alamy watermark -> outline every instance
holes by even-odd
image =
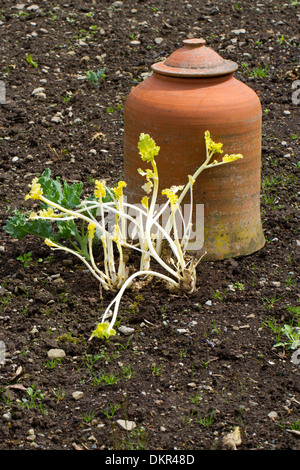
[[[4,365],[5,363],[6,347],[5,342],[0,340],[0,365]]]
[[[5,82],[2,80],[0,80],[0,104],[6,104],[6,89]]]
[[[190,222],[192,213],[193,223],[187,239],[186,251],[196,251],[201,249],[204,244],[204,204],[198,204],[193,205],[189,204],[183,204],[178,211],[175,212],[175,218],[176,232],[178,240],[185,239],[186,232]],[[127,206],[124,204],[124,215],[127,222],[125,228],[125,238],[134,241],[139,239],[139,230],[145,230],[147,218],[147,214],[143,209],[142,204],[134,204]],[[153,223],[150,231],[152,235],[156,234],[160,231],[159,226],[170,235],[168,225],[171,215],[171,209],[164,204],[157,203],[154,210],[155,214],[154,218],[157,223]],[[109,233],[113,233],[116,223],[115,214],[109,211],[105,216],[105,228]],[[119,221],[119,226],[123,225],[121,222],[122,217],[121,215]],[[124,198],[125,203],[127,198]]]
[[[296,80],[292,82],[292,90],[296,90],[292,92],[292,100],[293,104],[297,105],[300,104],[300,80]]]
[[[291,359],[292,363],[296,365],[300,365],[300,349],[299,349],[295,351],[294,352],[292,355]]]

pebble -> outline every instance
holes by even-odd
[[[272,285],[275,287],[280,287],[281,286],[281,282],[277,281],[272,281]]]
[[[177,334],[181,335],[184,334],[188,333],[190,332],[186,329],[181,328],[180,330],[180,328],[175,330]]]
[[[232,32],[232,33],[237,35],[241,34],[245,34],[246,32],[246,30],[244,29],[235,29],[230,31]]]
[[[34,429],[29,429],[28,432],[27,440],[33,441],[37,438],[36,437]]]
[[[59,123],[63,120],[62,119],[60,115],[60,113],[58,113],[52,117],[51,120],[51,121],[55,123]]]
[[[30,333],[32,336],[36,336],[39,332],[39,331],[35,325],[30,332]]]
[[[118,330],[122,333],[126,335],[128,335],[135,332],[134,328],[132,328],[125,326],[120,326]]]
[[[65,357],[66,355],[65,351],[63,349],[53,348],[54,349],[50,349],[47,354],[49,359],[60,359]]]
[[[39,5],[33,4],[34,5],[29,5],[27,8],[28,11],[35,11],[39,9],[40,8]]]
[[[275,420],[273,419],[278,419],[278,413],[274,411],[273,411],[269,413],[268,416],[269,418]]]
[[[32,92],[32,95],[34,95],[45,92],[45,89],[42,87],[37,87],[39,88],[35,88]]]
[[[154,42],[158,45],[159,45],[165,40],[163,38],[159,37],[158,37],[154,39]]]
[[[4,414],[3,413],[2,417],[4,421],[11,421],[12,417],[12,416],[11,412],[8,412]]]
[[[88,46],[88,44],[86,42],[81,39],[79,39],[78,44],[80,46]]]
[[[84,394],[82,391],[76,391],[72,393],[72,397],[76,400],[78,400],[82,398]]]
[[[136,426],[136,423],[133,421],[131,421],[119,419],[117,422],[122,428],[128,431],[129,431],[133,430]]]

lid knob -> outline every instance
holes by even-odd
[[[194,38],[190,39],[187,39],[183,40],[183,42],[185,45],[192,46],[198,46],[200,47],[205,45],[206,44],[206,40],[203,38]]]
[[[237,70],[238,66],[235,62],[224,59],[217,53],[209,47],[205,46],[206,40],[202,38],[183,39],[184,46],[172,53],[165,61],[154,64],[151,67],[155,73],[171,76],[192,78],[203,77],[212,77],[224,75],[232,73]]]

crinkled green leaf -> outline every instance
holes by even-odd
[[[70,185],[64,180],[62,184],[59,177],[55,179],[51,178],[51,170],[46,169],[43,173],[38,182],[41,186],[43,190],[43,195],[49,200],[58,204],[68,209],[72,209],[80,204],[80,197],[82,192],[83,186],[81,182]]]
[[[7,233],[16,238],[21,239],[30,234],[44,238],[53,238],[52,225],[48,220],[37,219],[39,220],[32,220],[28,219],[27,215],[18,210],[14,210],[14,215],[9,218],[6,223],[4,227]]]

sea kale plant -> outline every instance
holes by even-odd
[[[166,196],[166,202],[157,211],[157,203],[159,192],[159,176],[156,161],[160,148],[148,134],[142,133],[139,138],[138,147],[141,160],[149,165],[149,168],[137,170],[145,179],[145,183],[142,187],[146,194],[138,205],[129,203],[123,193],[126,183],[121,180],[115,188],[109,188],[103,180],[95,180],[94,196],[82,199],[82,183],[69,184],[51,178],[50,170],[46,170],[40,178],[34,178],[30,185],[30,191],[25,200],[31,199],[40,201],[39,211],[25,214],[18,210],[7,222],[5,228],[13,236],[21,238],[30,233],[45,239],[46,244],[53,250],[62,250],[78,257],[88,268],[104,289],[115,291],[116,295],[105,311],[101,321],[91,335],[90,340],[94,337],[107,338],[115,334],[114,327],[123,293],[137,277],[150,279],[155,276],[164,280],[172,289],[192,293],[196,287],[196,268],[201,258],[192,257],[186,253],[192,229],[192,209],[186,223],[181,211],[181,204],[186,195],[190,196],[191,206],[193,199],[193,186],[198,176],[203,170],[225,164],[244,157],[240,154],[226,155],[221,159],[213,159],[214,154],[223,154],[222,143],[214,143],[208,130],[204,135],[206,147],[206,159],[193,175],[189,175],[187,183],[181,186],[172,186],[163,190],[161,194]],[[136,250],[140,255],[139,269],[131,273],[127,264],[129,250]],[[99,267],[94,257],[95,243],[103,249],[103,266]],[[152,270],[151,259],[155,260],[164,271]],[[178,219],[183,223],[183,236],[178,236]],[[131,223],[135,237],[128,238],[127,227]],[[160,219],[164,211],[168,211],[167,222],[162,224]],[[113,224],[107,224],[107,216],[113,219]],[[164,256],[166,246],[170,253],[169,257]],[[54,222],[57,229],[51,229]]]

